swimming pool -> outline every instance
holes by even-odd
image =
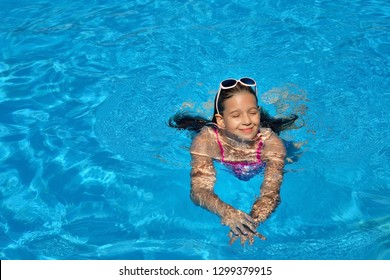
[[[0,66],[0,259],[390,259],[389,113],[390,79],[390,7],[387,1],[229,1],[71,1],[3,1],[0,16],[1,55]],[[220,80],[224,78],[250,76],[257,80],[263,106],[274,115],[298,112],[302,117],[303,128],[282,133],[282,138],[302,145],[292,163],[286,165],[286,173],[281,193],[282,203],[260,230],[269,239],[255,242],[254,246],[228,245],[227,228],[220,225],[218,218],[194,205],[189,198],[189,135],[168,128],[165,123],[178,109],[185,108],[210,116],[212,100]],[[242,183],[220,169],[216,190],[221,198],[247,211],[261,183],[261,177]]]

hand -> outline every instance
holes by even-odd
[[[256,233],[256,224],[252,217],[245,213],[239,210],[233,208],[228,211],[222,218],[222,224],[229,226],[233,235],[238,236],[242,235],[245,236],[249,234],[250,233]]]
[[[250,232],[246,235],[234,235],[231,230],[229,233],[230,240],[228,245],[232,245],[239,237],[240,239],[241,245],[244,246],[247,240],[250,246],[251,245],[254,243],[254,237],[256,236],[262,240],[266,240],[266,237],[261,234],[257,232],[253,233],[254,232]]]

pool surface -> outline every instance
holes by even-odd
[[[321,259],[390,259],[390,112],[390,3],[384,0],[348,1],[286,1],[141,1],[18,1],[2,0],[0,7],[0,259]],[[281,193],[282,202],[275,212],[258,230],[268,237],[266,241],[256,240],[254,246],[228,245],[228,228],[221,225],[217,217],[194,205],[189,198],[191,135],[168,128],[165,122],[179,110],[184,108],[211,118],[214,95],[222,78],[252,76],[259,85],[261,105],[273,115],[299,114],[301,128],[284,132],[280,135],[286,142],[298,146],[298,150],[290,153]],[[239,181],[218,166],[216,191],[221,198],[239,208],[248,211],[258,192],[262,177],[246,182]]]

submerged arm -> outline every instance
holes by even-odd
[[[224,215],[232,206],[224,202],[214,193],[215,175],[215,170],[213,164],[212,159],[205,156],[196,155],[192,154],[192,159],[191,166],[192,164],[191,175],[191,198],[194,203],[221,217],[225,216]]]
[[[258,225],[266,220],[277,207],[280,202],[280,189],[283,179],[283,170],[285,163],[286,150],[281,139],[274,134],[272,134],[265,144],[263,152],[263,158],[266,163],[264,178],[262,185],[261,184],[260,196],[254,203],[250,215]]]
[[[215,177],[215,170],[211,158],[197,155],[192,155],[191,187],[191,199],[196,204],[219,216],[221,219],[222,224],[229,226],[234,235],[247,234],[248,230],[254,232],[256,231],[255,227],[255,223],[251,217],[251,216],[235,208],[229,204],[221,200],[214,191]]]
[[[213,158],[215,158],[213,146],[216,142],[210,140],[206,133],[202,133],[196,137],[191,147],[191,154],[192,158],[191,165],[191,199],[196,204],[219,216],[223,224],[229,226],[234,234],[246,234],[248,229],[251,231],[255,231],[255,224],[252,218],[248,214],[236,209],[229,204],[221,200],[214,191],[214,186],[216,179],[216,173],[213,162]]]

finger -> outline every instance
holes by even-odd
[[[245,214],[245,219],[252,224],[255,225],[255,222],[251,216],[247,214]]]
[[[243,223],[250,231],[254,233],[255,231],[256,233],[256,223],[253,219],[253,218],[248,215],[245,216],[247,222],[245,223]]]
[[[234,236],[230,239],[229,244],[230,245],[231,245],[240,237],[238,236]]]
[[[231,230],[232,234],[236,236],[240,234],[241,233],[237,230],[237,226],[235,225],[234,224],[231,228]]]
[[[254,241],[254,238],[252,234],[249,238],[249,244],[252,245],[253,245]]]
[[[247,237],[246,236],[242,236],[240,237],[241,245],[244,246],[245,246],[245,241],[246,243]]]
[[[238,236],[240,234],[235,234],[231,229],[228,234],[229,237],[231,238],[235,236]]]
[[[248,233],[247,229],[246,229],[247,227],[243,224],[237,227],[239,230],[242,236],[243,235],[247,235]]]
[[[256,228],[254,224],[250,223],[246,223],[248,224],[244,224],[245,227],[249,229],[252,233],[255,233],[256,232]]]
[[[256,231],[255,235],[262,240],[266,240],[266,237],[261,234],[257,232]]]

